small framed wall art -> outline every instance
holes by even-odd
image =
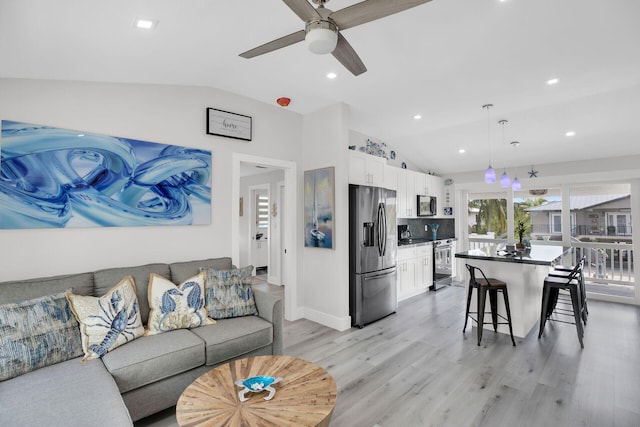
[[[207,108],[207,134],[221,136],[248,141],[252,141],[252,117],[216,109],[212,108]]]

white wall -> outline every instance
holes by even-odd
[[[12,79],[0,79],[0,119],[18,121],[142,140],[211,150],[213,155],[212,223],[206,226],[132,227],[26,230],[0,230],[0,281],[88,271],[96,269],[156,262],[169,262],[231,255],[231,242],[233,231],[229,225],[232,211],[237,212],[238,200],[231,200],[231,160],[233,152],[299,162],[301,158],[302,115],[213,88],[127,84],[112,84]],[[219,108],[253,117],[253,142],[246,142],[206,134],[206,107]]]
[[[349,305],[348,223],[348,109],[344,104],[338,104],[304,116],[303,125],[303,159],[299,174],[301,183],[304,171],[333,166],[335,167],[335,199],[334,250],[303,247],[301,261],[304,267],[302,281],[304,289],[300,296],[304,312],[304,317],[343,331],[350,328]],[[298,196],[303,200],[302,185]]]

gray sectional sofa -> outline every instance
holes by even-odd
[[[23,426],[61,425],[70,426],[106,425],[113,426],[131,426],[133,422],[174,405],[185,388],[200,375],[216,366],[234,359],[267,354],[283,354],[283,305],[280,297],[253,289],[259,315],[217,320],[217,324],[190,329],[180,329],[155,335],[141,337],[115,349],[98,359],[83,362],[78,358],[54,364],[0,382],[0,425]],[[0,304],[22,301],[61,292],[71,288],[75,294],[101,296],[127,275],[134,277],[142,321],[145,325],[148,315],[147,286],[150,274],[155,273],[179,283],[197,274],[200,268],[232,269],[231,258],[216,258],[204,260],[107,269],[94,272],[0,283]]]

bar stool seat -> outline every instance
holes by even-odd
[[[584,260],[580,261],[567,276],[561,277],[550,275],[545,278],[543,288],[539,333],[539,340],[542,336],[547,320],[557,321],[565,323],[575,324],[579,341],[582,348],[584,348],[583,340],[584,332],[582,324],[584,313],[582,307],[582,299],[581,282],[579,278]],[[571,309],[565,309],[563,302],[562,307],[557,307],[558,301],[558,295],[561,290],[569,291],[570,295],[570,303]],[[554,313],[560,316],[572,316],[575,322],[564,321],[557,318],[551,318]]]
[[[463,328],[463,334],[465,331],[469,317],[477,324],[477,335],[478,341],[477,345],[480,346],[483,332],[483,325],[488,324],[492,324],[496,333],[498,324],[508,324],[513,346],[516,346],[513,334],[508,294],[506,283],[494,278],[487,278],[484,273],[480,268],[465,264],[470,274],[470,278],[467,295],[467,301],[465,317],[465,322]],[[497,293],[502,291],[506,312],[506,318],[502,315],[498,313]],[[485,323],[484,318],[487,292],[489,297],[492,321]],[[477,312],[469,312],[473,289],[477,289]],[[477,278],[476,272],[479,272],[482,278]],[[471,314],[476,314],[477,318],[472,317]],[[499,323],[498,318],[505,321]]]
[[[581,317],[584,324],[586,327],[588,315],[588,309],[586,295],[586,287],[584,279],[584,271],[583,273],[584,264],[586,260],[586,256],[583,256],[578,264],[582,263],[579,270],[579,274],[575,277],[579,280],[581,300]],[[569,278],[576,266],[555,266],[553,271],[549,273],[549,276],[565,278]]]

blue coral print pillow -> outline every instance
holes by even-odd
[[[204,291],[205,277],[204,272],[186,280],[181,285],[177,286],[169,280],[157,274],[151,274],[148,287],[148,296],[150,311],[145,335],[152,335],[176,329],[195,327],[214,324],[214,320],[208,318],[204,300]]]
[[[81,296],[67,292],[67,298],[70,302],[72,311],[80,324],[80,330],[82,337],[82,348],[85,355],[83,360],[89,360],[98,358],[118,347],[143,335],[144,331],[141,321],[134,280],[131,276],[127,276],[111,289],[103,297]]]
[[[221,270],[201,268],[201,271],[206,273],[206,306],[209,317],[216,319],[221,319],[252,315],[258,314],[251,286],[251,275],[254,267],[250,265],[241,269]]]
[[[5,304],[0,306],[0,382],[40,368],[81,356],[82,352],[81,338],[78,324],[70,309],[65,293],[60,293],[17,303]]]

